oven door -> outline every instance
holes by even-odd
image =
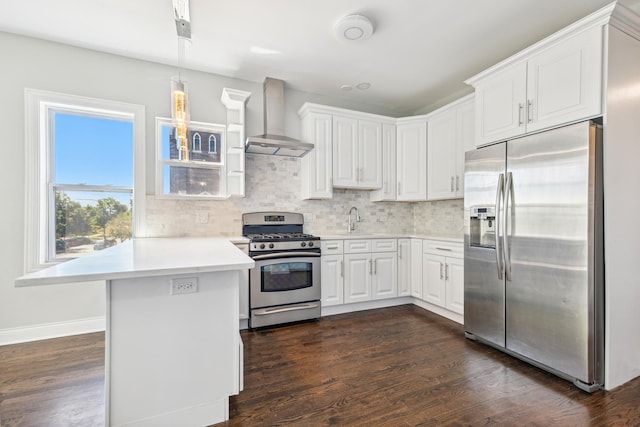
[[[320,300],[321,293],[320,286],[320,253],[310,252],[281,252],[276,253],[256,255],[252,257],[255,262],[255,266],[250,272],[250,304],[252,309],[273,306],[290,304]]]

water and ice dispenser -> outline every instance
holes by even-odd
[[[489,207],[472,207],[470,213],[470,246],[491,248],[495,248],[496,236],[496,226],[495,207],[491,206]]]

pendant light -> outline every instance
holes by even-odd
[[[179,74],[171,79],[171,109],[172,121],[176,131],[176,139],[179,159],[185,161],[189,160],[188,128],[189,118],[187,83],[182,75],[182,70],[184,65],[185,47],[186,42],[190,40],[191,35],[189,5],[189,0],[172,0],[178,40],[178,60]]]

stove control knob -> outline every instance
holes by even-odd
[[[306,242],[301,242],[301,247],[305,247],[307,245]]]
[[[273,249],[275,245],[272,243],[270,243],[269,246],[270,249]]]
[[[265,244],[260,244],[260,249],[264,249],[265,248]]]
[[[313,242],[309,242],[308,245],[309,247],[313,247],[314,245],[314,243]]]

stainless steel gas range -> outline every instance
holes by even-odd
[[[254,328],[311,319],[319,318],[321,313],[320,262],[320,237],[302,233],[304,220],[302,214],[287,212],[256,212],[243,214],[243,235],[250,239],[249,255],[255,262],[255,267],[249,271],[250,328]]]

